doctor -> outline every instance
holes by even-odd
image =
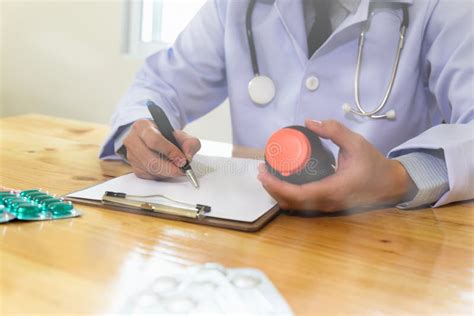
[[[139,177],[156,179],[181,175],[178,167],[184,163],[184,158],[177,148],[163,138],[151,122],[145,103],[149,99],[162,106],[175,128],[179,129],[215,108],[228,97],[230,101],[234,144],[262,148],[273,131],[289,125],[304,124],[326,140],[332,151],[339,156],[336,174],[318,182],[297,186],[278,180],[261,167],[258,178],[267,191],[286,209],[332,211],[362,206],[396,205],[400,208],[412,208],[425,205],[439,206],[455,201],[474,198],[474,23],[473,4],[469,1],[431,0],[209,0],[177,39],[173,46],[149,57],[120,103],[112,120],[112,131],[101,152],[101,159],[126,158]],[[176,135],[189,159],[200,149],[199,140],[179,130]]]

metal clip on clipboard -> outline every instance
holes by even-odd
[[[147,210],[158,213],[196,219],[202,219],[206,214],[210,212],[211,208],[212,207],[200,204],[190,204],[174,200],[163,195],[150,195],[146,196],[134,195],[127,195],[126,193],[106,191],[102,198],[102,202],[104,205],[123,206]],[[150,198],[159,198],[167,200],[170,204],[147,202],[139,199],[147,199]]]

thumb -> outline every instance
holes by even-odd
[[[186,157],[189,161],[191,161],[193,156],[200,150],[201,146],[200,140],[180,130],[176,130],[174,134],[177,140],[181,145],[183,151]]]
[[[341,150],[347,151],[356,146],[356,140],[359,135],[353,132],[345,126],[337,121],[333,120],[321,121],[306,120],[305,123],[306,127],[314,132],[321,137],[330,140],[338,146],[339,146]]]

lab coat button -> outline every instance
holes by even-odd
[[[318,78],[314,76],[311,76],[306,79],[306,88],[311,91],[314,91],[318,89],[319,85],[319,80]]]

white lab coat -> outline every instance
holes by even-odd
[[[260,71],[274,80],[277,92],[273,101],[265,107],[257,106],[248,97],[247,86],[253,75],[245,30],[245,14],[248,2],[241,0],[209,0],[171,47],[149,57],[120,103],[112,121],[112,133],[102,149],[101,158],[115,158],[114,140],[120,129],[138,119],[150,117],[144,102],[149,98],[165,109],[174,127],[179,128],[212,110],[228,97],[230,101],[234,144],[263,148],[269,136],[278,129],[289,125],[302,124],[306,118],[320,120],[335,119],[362,135],[383,153],[391,157],[422,149],[440,149],[444,151],[449,179],[449,191],[442,196],[435,206],[455,201],[474,198],[474,37],[473,6],[470,1],[436,0],[408,0],[391,2],[408,2],[410,21],[394,87],[384,112],[394,108],[398,117],[394,120],[364,118],[344,113],[341,108],[343,102],[354,104],[354,78],[359,34],[368,17],[369,0],[362,0],[358,10],[339,25],[323,46],[308,60],[307,43],[302,0],[257,1],[253,16],[253,29]],[[377,106],[386,90],[398,43],[401,11],[387,8],[374,11],[370,29],[367,34],[360,78],[361,102],[368,111]],[[336,153],[337,147],[330,142],[331,149]]]

